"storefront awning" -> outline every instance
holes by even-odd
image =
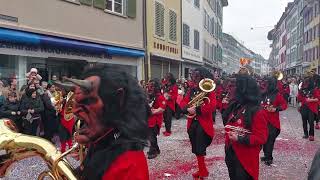
[[[0,28],[0,41],[25,44],[42,46],[41,45],[54,47],[59,48],[67,48],[74,49],[91,52],[96,52],[100,53],[103,52],[109,55],[123,56],[134,57],[143,57],[146,53],[142,50],[138,50],[121,47],[112,46],[93,43],[76,40],[59,37],[44,35],[33,33],[22,31],[3,28]]]

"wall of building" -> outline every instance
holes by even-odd
[[[182,3],[182,28],[186,25],[189,27],[189,36],[186,35],[186,30],[182,29],[182,41],[183,41],[184,38],[189,37],[189,45],[187,45],[182,42],[182,57],[184,59],[194,61],[201,64],[203,63],[202,56],[202,51],[203,43],[201,42],[202,36],[203,33],[201,32],[203,25],[203,21],[201,21],[202,17],[202,2],[204,1],[199,1],[199,7],[197,7],[194,0],[183,0]],[[199,49],[195,44],[195,31],[199,31]]]
[[[18,18],[18,22],[12,22],[0,21],[0,26],[40,33],[48,34],[77,39],[108,44],[138,48],[143,49],[143,1],[136,1],[136,18],[127,18],[125,11],[123,15],[117,15],[106,12],[103,10],[90,6],[67,2],[62,0],[29,0],[25,1],[17,0],[4,0],[0,2],[0,10],[1,14]]]
[[[181,60],[181,5],[180,1],[176,1],[154,0],[146,0],[147,16],[147,45],[148,51],[152,54],[156,54],[160,56],[166,57],[177,60]],[[164,9],[163,16],[164,18],[163,27],[159,27],[160,29],[163,28],[164,33],[162,37],[158,36],[156,33],[155,21],[156,13],[155,9],[156,7],[156,3],[159,3]],[[169,40],[169,22],[170,24],[169,15],[170,10],[174,11],[177,15],[176,20],[176,41]]]
[[[211,4],[208,3],[211,1],[204,0],[202,1],[201,1],[203,5],[202,13],[203,15],[202,20],[204,24],[202,28],[202,38],[201,42],[203,46],[202,51],[202,57],[204,61],[204,62],[209,64],[213,67],[217,67],[218,65],[217,60],[216,62],[214,58],[215,56],[215,47],[217,47],[217,41],[216,34],[214,33],[216,29],[217,28],[215,23],[217,20],[216,16]],[[218,1],[214,1],[215,4]]]

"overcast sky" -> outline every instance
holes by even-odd
[[[232,35],[241,42],[243,42],[246,47],[252,50],[256,53],[260,54],[267,59],[271,50],[269,46],[271,42],[267,40],[267,34],[279,20],[286,7],[288,2],[292,2],[294,0],[228,0],[229,4],[228,6],[224,8],[223,31],[224,32]]]

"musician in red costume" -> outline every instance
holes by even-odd
[[[259,176],[259,155],[262,145],[266,143],[268,135],[266,112],[260,108],[260,90],[255,80],[247,74],[238,74],[236,78],[236,86],[235,99],[230,104],[223,114],[223,120],[226,125],[225,148],[225,159],[229,174],[230,180],[257,180]]]
[[[163,91],[165,99],[166,97],[166,102],[167,106],[165,110],[164,115],[165,131],[163,132],[164,136],[170,136],[171,134],[172,121],[172,117],[175,111],[175,107],[178,94],[178,87],[176,84],[176,80],[173,75],[172,73],[168,73],[165,78],[165,82],[164,80],[165,83]]]
[[[305,79],[303,82],[302,87],[299,91],[298,96],[298,101],[301,102],[300,112],[302,117],[304,134],[303,138],[308,139],[308,137],[310,141],[314,141],[314,122],[319,112],[318,107],[319,107],[320,93],[320,89],[319,89],[315,79],[316,76],[311,72]],[[308,125],[306,124],[309,124],[309,132],[308,129]]]
[[[260,158],[266,165],[270,166],[273,162],[273,158],[272,153],[274,148],[274,144],[277,137],[280,133],[280,117],[279,112],[287,109],[287,102],[279,92],[277,88],[277,79],[274,77],[269,77],[262,81],[261,82],[260,86],[262,94],[262,99],[261,103],[262,107],[266,112],[267,113],[268,127],[268,138],[267,142],[263,146],[264,157]]]
[[[93,179],[116,180],[149,180],[147,161],[143,149],[147,145],[148,133],[148,127],[147,120],[149,110],[145,93],[138,83],[135,78],[125,72],[114,68],[102,66],[95,66],[86,70],[82,77],[83,80],[73,79],[66,79],[74,84],[75,99],[75,103],[73,107],[73,113],[84,123],[75,135],[75,141],[88,147],[88,151],[82,164],[79,169],[79,179],[89,180]]]
[[[148,122],[150,133],[149,139],[150,143],[150,147],[148,153],[148,159],[152,159],[157,157],[160,153],[160,150],[157,141],[157,135],[159,135],[160,129],[162,125],[163,117],[163,113],[166,107],[166,101],[164,97],[161,93],[161,89],[159,81],[156,79],[152,79],[154,80],[150,80],[147,86],[148,97],[149,101],[149,105],[151,109],[151,114],[148,120]]]
[[[206,149],[211,143],[214,135],[214,131],[212,117],[213,111],[216,107],[216,99],[215,94],[212,90],[207,96],[209,100],[205,99],[203,104],[199,106],[195,107],[195,106],[189,108],[188,104],[197,94],[201,92],[201,91],[198,85],[201,80],[205,78],[209,78],[212,79],[212,75],[209,71],[204,68],[197,68],[192,72],[191,76],[194,86],[190,88],[186,95],[181,103],[182,110],[185,114],[189,114],[187,121],[187,130],[191,144],[192,148],[192,153],[196,154],[198,165],[199,170],[193,174],[193,178],[201,178],[208,177],[209,173],[205,163]]]
[[[66,147],[68,144],[68,148],[72,148],[72,143],[73,129],[75,121],[75,117],[72,112],[73,101],[73,97],[74,95],[72,91],[70,91],[67,96],[63,107],[61,111],[59,112],[60,122],[62,126],[60,126],[59,134],[61,146],[61,151],[62,153],[66,151]],[[63,128],[63,130],[60,129]]]

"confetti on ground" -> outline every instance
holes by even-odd
[[[315,153],[320,144],[320,131],[315,129],[315,141],[311,142],[302,138],[303,134],[301,117],[295,108],[290,108],[284,112],[281,112],[281,132],[275,144],[274,155],[274,164],[269,167],[260,162],[260,180],[302,180],[306,179],[308,171]],[[150,176],[150,180],[161,180],[165,179],[176,180],[192,180],[192,175],[197,169],[196,156],[191,153],[191,148],[186,129],[186,119],[173,120],[173,132],[171,137],[165,137],[161,134],[158,138],[159,146],[161,150],[161,154],[156,158],[148,161]],[[215,136],[210,146],[207,150],[206,162],[210,173],[208,180],[229,180],[227,168],[224,159],[224,132],[220,116],[218,112],[215,128]],[[38,175],[43,171],[47,169],[45,162],[38,157],[33,157],[15,163],[5,178],[0,178],[0,180],[36,180]],[[71,158],[67,158],[75,168],[79,163]],[[161,131],[165,129],[163,127]]]

